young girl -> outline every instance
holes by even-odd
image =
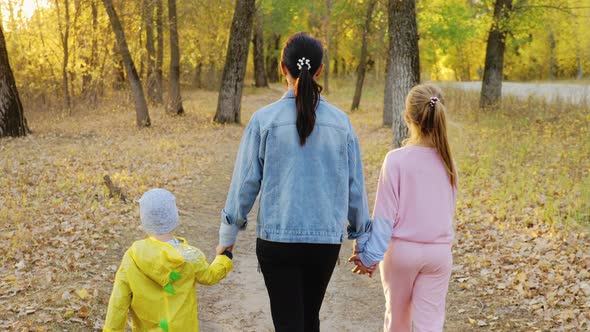
[[[445,302],[452,266],[451,244],[454,234],[452,225],[456,203],[457,185],[457,175],[447,138],[445,106],[441,91],[433,85],[420,85],[413,88],[407,96],[405,118],[410,134],[403,147],[389,152],[384,160],[378,184],[372,233],[368,242],[358,255],[360,262],[356,262],[363,272],[372,273],[367,268],[377,263],[382,257],[382,253],[387,249],[380,266],[386,304],[384,330],[400,332],[411,331],[413,326],[415,331],[442,331],[445,317]]]

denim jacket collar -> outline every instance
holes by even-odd
[[[293,89],[289,88],[283,95],[281,98],[281,99],[294,98],[295,98],[295,94]],[[320,101],[325,101],[323,97],[320,94]]]

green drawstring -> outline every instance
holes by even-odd
[[[158,327],[159,327],[163,330],[167,332],[169,331],[168,323],[166,319],[163,319],[159,322]]]
[[[173,295],[175,294],[175,291],[172,285],[172,282],[181,278],[181,274],[175,271],[172,271],[170,274],[168,283],[166,285],[164,288],[165,291]]]

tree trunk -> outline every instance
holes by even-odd
[[[403,141],[407,136],[407,129],[404,118],[405,106],[405,99],[411,88],[419,83],[420,76],[418,38],[416,16],[416,5],[415,0],[390,0],[388,5],[389,25],[390,69],[388,75],[388,81],[391,80],[390,87],[392,95],[390,100],[392,103],[388,111],[392,113],[392,119],[393,141],[394,148],[400,147]]]
[[[254,21],[253,46],[254,67],[255,85],[257,87],[268,87],[268,84],[266,76],[264,60],[263,29],[263,11],[260,2],[257,7],[256,14]]]
[[[367,65],[367,50],[368,38],[370,34],[370,30],[372,18],[372,14],[377,2],[376,0],[370,0],[368,4],[362,38],[361,54],[360,55],[355,92],[351,108],[351,110],[355,110],[359,108],[363,86]]]
[[[325,22],[326,44],[324,50],[324,71],[323,69],[324,81],[323,92],[327,94],[329,93],[329,86],[330,64],[330,59],[329,55],[330,51],[330,37],[331,39],[330,30],[330,25],[331,21],[330,19],[333,0],[326,0],[326,13]]]
[[[0,137],[4,137],[11,136],[15,137],[20,136],[25,136],[27,133],[26,121],[24,117],[23,110],[12,70],[10,66],[7,52],[6,43],[0,23]]]
[[[156,51],[154,41],[153,25],[154,3],[152,0],[143,0],[144,22],[146,33],[147,68],[147,100],[153,103],[157,102],[157,94],[158,92],[156,86],[157,82],[155,66],[156,58]]]
[[[393,123],[393,69],[392,54],[391,41],[389,41],[390,46],[387,51],[388,55],[386,61],[385,85],[384,96],[383,119],[383,126],[388,127],[392,127]]]
[[[506,22],[502,22],[508,19],[509,13],[512,9],[512,0],[496,0],[494,7],[494,20],[490,30],[486,48],[485,62],[480,101],[480,108],[488,108],[496,106],[500,101],[502,93],[503,65],[504,60],[505,40],[507,33],[506,28]]]
[[[266,63],[267,69],[267,78],[270,83],[276,83],[280,81],[279,72],[279,61],[278,57],[280,50],[280,40],[281,36],[277,33],[273,33],[271,37],[267,54],[267,59]]]
[[[92,0],[90,4],[91,8],[92,20],[92,30],[91,53],[89,57],[85,57],[85,63],[86,67],[82,79],[82,94],[92,102],[96,102],[97,93],[96,89],[92,89],[93,81],[93,71],[97,69],[98,63],[98,8],[96,0]]]
[[[583,78],[583,70],[582,66],[580,52],[578,48],[577,53],[577,79],[579,80]]]
[[[217,109],[214,121],[220,123],[234,122],[239,124],[240,120],[240,110],[243,85],[246,70],[249,42],[252,31],[252,26],[255,9],[255,0],[237,0],[231,28],[226,60],[223,73],[219,95]]]
[[[64,105],[65,109],[69,110],[71,106],[71,102],[70,98],[68,78],[67,67],[69,60],[69,46],[68,48],[69,40],[70,21],[69,12],[69,0],[64,0],[65,16],[65,32],[62,28],[61,19],[59,8],[59,4],[58,0],[56,0],[55,3],[57,11],[58,19],[58,27],[60,31],[61,42],[63,49],[62,74],[62,87],[63,91]]]
[[[140,27],[137,31],[137,44],[140,48],[144,44],[143,39],[144,29],[143,25],[146,19],[145,15],[146,15],[142,1],[138,1],[139,10],[140,18],[139,16]],[[139,57],[139,76],[141,80],[147,79],[146,68],[146,57],[144,52],[140,52]],[[123,23],[124,25],[124,20]]]
[[[195,67],[195,74],[193,80],[193,86],[198,89],[201,89],[203,85],[202,82],[202,71],[203,65],[200,59],[199,61],[198,59],[197,64]]]
[[[556,79],[557,71],[557,67],[555,59],[555,51],[556,43],[553,32],[550,26],[547,27],[548,31],[549,38],[550,54],[550,62],[549,67],[550,65],[549,72],[550,70],[549,76],[552,81]]]
[[[162,0],[156,0],[156,21],[157,43],[156,65],[155,72],[154,95],[156,104],[163,104],[163,74],[162,70],[163,62],[164,42],[163,29],[163,5]]]
[[[119,51],[122,57],[127,75],[134,97],[136,113],[136,123],[138,127],[149,127],[151,124],[146,101],[140,79],[129,50],[122,26],[113,6],[112,0],[102,0],[110,21],[111,25],[116,36]]]
[[[169,81],[168,104],[167,111],[178,115],[184,114],[184,111],[180,91],[180,57],[179,40],[177,26],[177,19],[176,0],[168,0],[169,33],[170,35],[170,66]]]

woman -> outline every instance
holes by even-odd
[[[297,33],[287,40],[281,55],[281,69],[288,83],[288,90],[280,100],[254,113],[243,135],[225,207],[222,212],[219,250],[233,247],[238,231],[246,228],[247,215],[260,191],[260,207],[258,215],[256,252],[270,299],[272,317],[276,331],[319,331],[319,312],[326,289],[338,257],[341,242],[345,239],[346,220],[348,220],[347,238],[354,239],[364,234],[370,223],[358,142],[347,115],[328,103],[320,96],[321,88],[315,81],[322,71],[323,48],[320,42],[304,33]]]

